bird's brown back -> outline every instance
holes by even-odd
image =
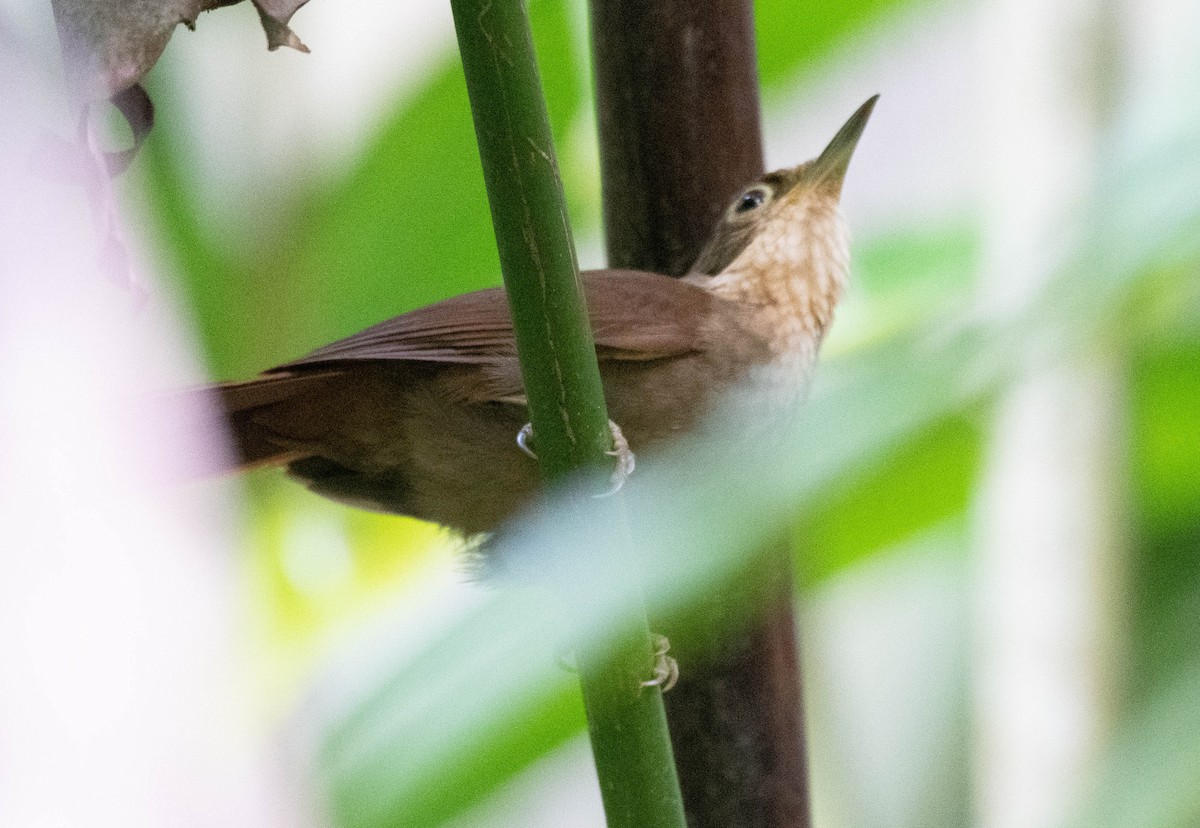
[[[391,319],[271,371],[254,380],[219,387],[244,465],[287,464],[291,474],[322,495],[363,508],[410,515],[448,525],[467,533],[492,530],[527,499],[537,484],[537,464],[518,449],[514,436],[528,419],[507,305],[502,291],[491,289],[464,295]],[[582,275],[611,419],[620,424],[634,452],[645,452],[673,437],[694,430],[719,395],[771,356],[765,342],[746,325],[745,310],[696,286],[660,275],[628,271],[592,271]]]

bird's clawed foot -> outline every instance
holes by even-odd
[[[673,688],[679,679],[679,668],[677,660],[669,655],[670,643],[666,636],[659,634],[653,634],[654,650],[654,664],[652,678],[640,682],[640,687],[659,687],[664,694]]]
[[[537,456],[532,447],[532,438],[533,434],[532,423],[527,423],[522,426],[517,435],[516,442],[521,451],[531,458],[536,460]]]
[[[595,496],[597,497],[610,497],[618,492],[635,469],[636,463],[636,458],[620,428],[614,421],[608,420],[614,446],[613,450],[605,452],[616,459],[615,465],[610,478],[610,489]]]
[[[606,454],[615,458],[616,462],[610,480],[610,488],[595,497],[608,497],[618,492],[635,469],[636,458],[620,428],[614,421],[608,420],[614,448]],[[526,423],[518,432],[516,442],[521,451],[535,460],[537,456],[532,446],[533,439],[532,423]]]
[[[658,687],[664,693],[670,691],[676,684],[679,678],[679,668],[677,660],[669,655],[670,643],[666,636],[659,634],[651,634],[654,650],[654,658],[651,678],[638,682],[641,688]],[[578,672],[574,652],[569,649],[557,652],[555,661],[560,668],[569,672]]]

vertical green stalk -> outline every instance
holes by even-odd
[[[526,14],[523,0],[451,0],[495,232],[541,471],[545,480],[555,480],[576,469],[608,465],[612,446],[602,388]],[[642,609],[639,623],[613,653],[580,653],[580,673],[594,755],[609,828],[683,828],[685,822],[661,695],[658,689],[639,686],[651,668],[650,637]],[[622,570],[613,561],[602,578]]]
[[[506,290],[508,295],[541,468],[546,479],[555,479],[577,468],[606,463],[611,441],[591,332],[582,298],[581,285],[524,5],[520,0],[451,0]]]

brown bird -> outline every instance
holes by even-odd
[[[536,464],[520,450],[515,439],[528,419],[506,296],[499,288],[459,296],[388,320],[248,381],[217,386],[236,446],[240,469],[280,464],[314,492],[353,506],[431,520],[470,534],[493,530],[526,500],[539,484]],[[646,272],[607,270],[585,272],[582,277],[610,417],[619,425],[634,452],[639,452],[697,428],[724,391],[749,381],[753,393],[783,403],[800,397],[847,279],[848,236],[838,208],[844,175],[877,97],[860,106],[816,160],[763,176],[735,197],[687,276],[678,279]]]

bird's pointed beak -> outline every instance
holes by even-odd
[[[806,178],[822,185],[833,189],[835,196],[840,194],[842,183],[855,149],[879,97],[878,93],[868,99],[845,123],[817,159],[813,161]]]

